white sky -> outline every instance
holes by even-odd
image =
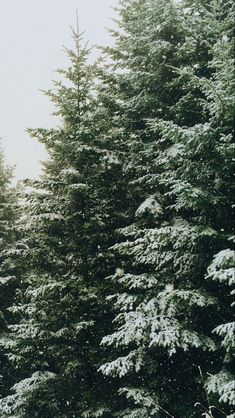
[[[78,12],[80,31],[86,31],[85,37],[92,44],[109,44],[113,42],[105,28],[114,26],[110,19],[116,14],[111,8],[117,4],[117,0],[0,0],[0,134],[2,147],[8,164],[16,165],[15,175],[17,179],[37,177],[40,173],[40,160],[47,158],[42,146],[25,132],[26,127],[40,128],[54,127],[57,122],[55,117],[51,116],[53,107],[49,100],[39,89],[46,90],[52,87],[51,79],[56,79],[55,69],[60,68],[65,68],[69,61],[62,47],[72,47],[71,31],[70,26],[76,27],[76,9]]]

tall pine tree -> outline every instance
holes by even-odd
[[[135,209],[131,224],[119,232],[126,239],[112,247],[121,257],[124,271],[112,277],[117,294],[109,295],[117,311],[115,332],[102,340],[104,345],[116,347],[116,358],[100,367],[105,375],[120,376],[120,394],[125,395],[130,404],[116,415],[123,417],[142,417],[157,416],[192,417],[204,412],[211,416],[221,416],[231,409],[224,406],[224,412],[219,412],[219,404],[207,403],[206,386],[212,392],[219,391],[221,401],[234,402],[231,378],[224,373],[224,390],[220,386],[220,373],[204,385],[201,379],[203,374],[212,373],[223,364],[223,352],[213,331],[222,318],[231,319],[230,297],[206,280],[215,275],[206,272],[215,252],[228,247],[232,229],[232,157],[233,63],[233,41],[232,37],[233,17],[232,3],[228,1],[194,2],[182,2],[178,5],[167,1],[129,1],[124,3],[121,12],[123,33],[117,36],[117,47],[110,51],[115,62],[114,67],[123,69],[117,89],[122,114],[119,122],[126,127],[126,137],[128,142],[128,128],[131,124],[130,151],[126,169],[130,174],[129,191],[133,193]],[[215,329],[215,333],[225,335],[224,346],[230,353],[231,347],[231,333],[235,326],[230,323]],[[229,269],[233,258],[228,250]],[[226,281],[223,274],[216,279]],[[218,383],[211,384],[218,378]],[[229,275],[227,281],[232,282]]]
[[[13,320],[9,310],[17,296],[17,288],[19,285],[19,267],[17,261],[17,254],[20,250],[19,235],[18,225],[19,209],[17,205],[17,188],[12,186],[12,169],[5,165],[4,158],[2,150],[0,150],[0,343],[1,347],[0,362],[0,396],[5,396],[13,381],[13,370],[7,356],[8,352],[2,348],[2,341],[4,344],[5,335],[7,331],[9,323]]]
[[[97,72],[96,65],[88,65],[86,61],[89,53],[89,49],[81,47],[81,37],[74,33],[76,46],[75,51],[67,51],[72,65],[66,70],[59,71],[67,83],[55,82],[55,88],[47,93],[55,104],[62,122],[58,128],[50,130],[40,129],[30,130],[31,134],[45,144],[50,156],[46,163],[42,181],[33,183],[28,191],[27,204],[29,213],[28,234],[28,244],[30,248],[30,258],[25,276],[25,288],[21,303],[15,304],[12,309],[16,315],[22,314],[21,322],[12,326],[7,346],[11,345],[12,359],[19,372],[19,377],[13,388],[13,393],[1,401],[4,417],[15,415],[19,417],[67,418],[71,417],[110,417],[113,386],[97,370],[104,357],[103,351],[99,347],[101,338],[106,334],[109,321],[109,309],[104,297],[108,285],[104,280],[108,272],[112,271],[115,265],[113,257],[107,250],[114,242],[114,230],[123,225],[122,208],[126,203],[120,162],[118,157],[109,146],[110,137],[106,134],[109,123],[102,120],[102,106],[95,93]],[[27,254],[23,255],[27,259]]]

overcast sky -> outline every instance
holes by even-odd
[[[52,86],[51,80],[56,78],[55,69],[64,68],[69,63],[62,46],[71,47],[72,43],[70,26],[76,27],[76,10],[78,11],[80,31],[86,31],[86,38],[93,44],[110,44],[112,40],[105,28],[113,26],[111,19],[115,14],[111,7],[117,5],[117,0],[0,0],[0,56],[1,60],[0,71],[0,131],[1,143],[4,150],[7,163],[16,165],[15,174],[17,179],[37,177],[40,173],[40,160],[44,159],[46,155],[41,144],[30,138],[24,130],[28,127],[52,127],[56,125],[55,117],[51,116],[53,107],[48,98],[38,90],[46,90]]]

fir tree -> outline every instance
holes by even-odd
[[[106,124],[101,118],[102,106],[95,93],[97,72],[96,65],[86,63],[89,50],[81,47],[81,37],[74,33],[76,46],[75,51],[67,51],[72,65],[66,70],[59,71],[67,82],[55,82],[55,88],[47,93],[55,104],[62,122],[58,128],[50,130],[40,129],[30,130],[32,136],[44,143],[51,158],[46,162],[42,181],[31,184],[27,199],[28,213],[28,244],[30,248],[30,258],[25,279],[25,288],[22,303],[11,307],[14,312],[23,315],[20,324],[12,325],[8,345],[11,345],[12,359],[21,376],[14,385],[12,394],[2,400],[1,405],[4,416],[59,418],[111,416],[110,408],[113,388],[97,369],[103,358],[103,350],[99,349],[100,340],[107,332],[109,312],[104,296],[108,284],[104,281],[105,276],[114,269],[113,256],[108,254],[108,247],[114,243],[114,230],[123,225],[122,216],[122,208],[125,204],[125,188],[122,183],[121,162],[109,145]]]
[[[18,271],[18,267],[16,261],[16,255],[14,252],[14,247],[18,238],[17,224],[17,220],[19,213],[17,206],[17,190],[11,185],[12,177],[12,168],[6,167],[2,151],[0,151],[0,308],[1,306],[0,315],[0,343],[4,340],[8,325],[11,321],[11,315],[8,309],[12,304],[16,296],[16,290],[19,284]],[[13,371],[5,350],[2,350],[2,344],[1,344],[0,367],[0,397],[4,396],[12,383],[13,375],[12,376]]]
[[[232,164],[233,150],[232,146],[233,66],[232,35],[233,15],[231,2],[183,2],[177,6],[172,2],[140,1],[126,2],[121,10],[123,34],[119,35],[117,45],[111,52],[116,68],[122,68],[127,89],[120,80],[117,90],[126,98],[121,103],[123,114],[120,122],[131,129],[133,142],[129,141],[130,153],[127,169],[131,175],[129,189],[138,199],[134,200],[135,210],[132,223],[119,232],[126,239],[112,248],[122,257],[124,272],[112,276],[117,292],[110,297],[117,311],[115,332],[102,340],[104,345],[116,347],[116,358],[100,367],[104,374],[121,377],[119,392],[129,400],[126,410],[118,411],[120,417],[142,417],[157,416],[160,412],[164,416],[187,417],[198,416],[197,405],[207,408],[208,416],[221,416],[227,412],[212,411],[200,381],[199,367],[205,373],[213,373],[223,362],[223,354],[212,331],[221,318],[231,318],[228,296],[222,295],[205,279],[208,265],[216,252],[227,247],[232,231]],[[232,402],[231,383],[225,386],[230,378],[226,378],[220,399]],[[214,329],[218,333],[231,333],[232,324]],[[154,85],[148,84],[153,73]],[[217,391],[208,384],[209,391]]]

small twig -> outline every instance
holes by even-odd
[[[202,367],[198,366],[200,375],[201,377],[202,382],[204,390],[205,390],[206,397],[208,405],[209,411],[211,410],[211,406],[209,398],[207,392],[205,388],[205,383],[201,368]]]
[[[212,406],[211,409],[215,409],[222,413],[226,418],[227,416],[227,414],[219,408],[214,406]]]
[[[79,31],[79,20],[78,15],[78,11],[76,8],[76,29],[78,36],[80,32]]]
[[[161,410],[169,416],[169,417],[174,418],[175,418],[175,417],[171,415],[171,414],[161,407],[159,406],[160,411]]]
[[[209,406],[209,410],[203,405],[201,403],[197,402],[194,406],[198,406],[198,405],[205,411],[208,416],[210,416],[210,418],[214,418],[212,414],[211,416],[211,409]]]

